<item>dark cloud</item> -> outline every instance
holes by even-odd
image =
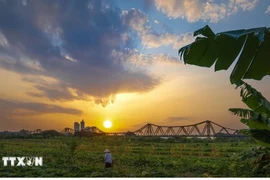
[[[56,85],[58,86],[53,87],[47,86],[37,85],[36,84],[35,88],[42,92],[40,93],[32,92],[28,92],[28,95],[36,97],[46,97],[52,100],[53,101],[64,101],[76,99],[76,97],[69,92],[67,88],[68,87],[61,87],[61,85]],[[59,89],[55,87],[59,86]]]
[[[75,89],[77,93],[86,96],[92,96],[98,104],[104,98],[123,92],[142,92],[151,90],[159,83],[159,79],[149,74],[146,69],[137,71],[135,66],[132,70],[127,70],[119,59],[119,57],[113,56],[111,52],[124,52],[128,49],[133,49],[136,45],[137,40],[125,35],[130,31],[130,27],[124,24],[121,14],[121,10],[114,6],[112,1],[93,0],[89,1],[85,0],[51,1],[36,0],[28,1],[23,3],[19,0],[12,0],[4,2],[0,2],[0,32],[7,41],[8,45],[4,47],[0,45],[0,67],[23,74],[27,74],[49,76],[58,80],[58,86],[50,87],[44,86],[36,82],[36,87],[42,94],[30,92],[31,95],[40,97],[45,96],[51,99],[59,100],[77,98],[69,93],[69,88]]]
[[[3,116],[7,117],[13,115],[25,115],[38,114],[57,113],[66,114],[77,115],[81,115],[82,113],[82,111],[76,109],[70,108],[64,108],[56,105],[52,105],[43,103],[34,103],[11,101],[0,99],[0,112],[3,119]]]
[[[169,122],[174,122],[187,120],[191,119],[188,117],[184,117],[178,116],[180,117],[169,117],[164,121]]]

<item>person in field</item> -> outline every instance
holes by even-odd
[[[112,154],[111,156],[110,150],[106,149],[105,148],[104,154],[105,164],[105,168],[109,168],[112,167],[113,161]]]

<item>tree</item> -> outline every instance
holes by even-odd
[[[46,130],[42,132],[41,131],[41,135],[44,137],[51,137],[62,136],[64,135],[54,130]]]
[[[262,146],[270,147],[270,103],[262,95],[262,94],[241,79],[251,79],[260,80],[265,76],[270,74],[270,28],[262,27],[263,28],[244,29],[219,33],[215,35],[209,26],[206,26],[194,32],[194,36],[198,36],[194,42],[178,50],[181,59],[182,57],[185,63],[205,67],[211,67],[215,62],[215,71],[222,70],[226,70],[231,66],[234,61],[237,61],[230,76],[230,80],[232,84],[236,84],[237,87],[241,87],[241,93],[242,101],[251,109],[230,108],[229,110],[234,114],[242,117],[241,122],[247,125],[250,129],[246,130],[242,130],[243,133],[248,134],[258,143]]]

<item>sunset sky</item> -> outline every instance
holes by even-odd
[[[203,68],[184,64],[180,61],[177,53],[178,49],[194,41],[193,32],[198,29],[208,24],[215,33],[237,29],[260,27],[270,27],[270,0],[264,0],[133,0],[73,0],[0,0],[0,131],[6,130],[15,131],[23,129],[54,129],[60,131],[66,127],[73,128],[73,123],[84,119],[87,126],[96,126],[105,131],[133,131],[148,123],[160,125],[180,125],[191,124],[206,120],[211,120],[226,127],[237,128],[245,128],[238,117],[227,112],[229,108],[246,107],[241,101],[239,89],[235,90],[235,86],[231,85],[229,79],[232,67],[226,71],[214,72],[213,68]],[[248,82],[270,100],[270,76],[260,81],[248,80]],[[103,127],[103,123],[107,119],[111,119],[113,126],[108,130]]]

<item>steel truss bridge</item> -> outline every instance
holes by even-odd
[[[239,130],[224,127],[211,121],[207,120],[196,124],[191,125],[179,126],[161,126],[153,124],[147,124],[136,131],[134,131],[134,132],[136,136],[149,136],[174,137],[180,136],[185,137],[216,137],[220,136],[225,137],[243,137],[243,135],[240,135]]]
[[[97,133],[101,135],[116,136],[123,136],[128,135],[150,137],[156,137],[154,136],[161,137],[246,137],[245,135],[241,135],[239,131],[235,129],[224,127],[214,122],[207,120],[205,121],[190,125],[176,126],[161,126],[153,124],[147,124],[135,131],[131,132],[104,132],[102,131],[98,128],[94,126],[92,127],[91,132],[93,132]],[[73,129],[67,128],[66,128],[60,133],[67,134],[72,134],[74,133]]]

